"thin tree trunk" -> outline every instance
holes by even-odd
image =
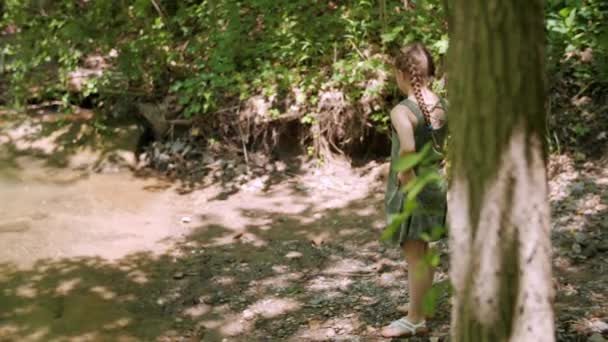
[[[545,129],[544,44],[543,6],[542,0],[455,0],[449,2],[450,46],[448,60],[450,112],[452,178],[449,199],[451,277],[455,291],[452,316],[452,341],[555,341],[552,305],[553,297],[551,274],[550,215],[547,195]]]

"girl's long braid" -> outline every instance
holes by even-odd
[[[407,64],[408,66],[408,70],[415,98],[422,113],[424,118],[425,124],[427,128],[430,132],[434,147],[436,151],[440,151],[440,147],[436,139],[433,131],[433,127],[431,119],[431,112],[426,105],[422,93],[422,82],[421,77],[415,62],[414,58],[410,57]]]
[[[417,68],[415,64],[414,58],[410,57],[408,63],[409,74],[411,81],[412,89],[413,87],[415,97],[420,109],[422,111],[426,126],[430,129],[432,129],[431,114],[426,104],[422,95],[422,83],[420,75]]]

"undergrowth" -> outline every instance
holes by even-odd
[[[0,4],[0,65],[5,93],[0,101],[15,107],[48,101],[90,106],[106,117],[133,116],[138,102],[160,103],[171,97],[177,120],[191,120],[207,139],[232,139],[253,147],[273,148],[284,134],[293,134],[295,122],[303,150],[316,157],[328,151],[349,151],[389,132],[388,111],[400,96],[392,83],[391,52],[410,42],[421,41],[429,47],[440,66],[435,88],[442,93],[443,57],[448,48],[447,25],[442,1],[363,0],[301,1],[278,2],[270,0],[175,1],[165,0],[78,1],[6,0]],[[606,21],[608,6],[600,0],[549,0],[546,5],[548,75],[552,86],[550,111],[569,115],[550,119],[552,148],[557,150],[602,131],[589,126],[601,121],[601,115],[571,127],[562,128],[564,117],[582,115],[591,108],[584,106],[586,96],[593,99],[594,111],[605,111],[608,65]]]

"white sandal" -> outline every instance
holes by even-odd
[[[407,318],[404,317],[400,319],[392,322],[389,326],[384,328],[382,332],[382,336],[387,338],[394,337],[407,337],[427,334],[428,330],[426,326],[426,321],[422,321],[416,324],[410,322]]]
[[[409,313],[410,303],[407,303],[396,307],[396,311],[401,314],[406,315]],[[426,315],[425,313],[425,318],[430,318],[434,316],[427,314]]]

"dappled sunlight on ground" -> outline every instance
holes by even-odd
[[[12,159],[10,149],[0,152],[0,187],[0,283],[0,340],[31,341],[191,341],[325,340],[352,339],[375,340],[379,328],[401,315],[395,307],[406,302],[407,271],[398,248],[384,246],[377,240],[385,221],[382,209],[383,187],[371,172],[362,175],[347,165],[308,170],[285,178],[256,178],[227,194],[225,184],[211,183],[184,194],[177,191],[175,184],[158,179],[136,177],[128,171],[95,173],[66,166],[49,165],[44,155],[21,154]],[[558,313],[564,318],[560,326],[586,334],[601,326],[594,318],[607,317],[606,279],[595,276],[605,274],[605,253],[600,250],[607,207],[608,174],[600,168],[593,170],[579,167],[565,157],[550,185],[551,191]],[[444,295],[430,324],[433,338],[447,336],[450,304]],[[447,261],[443,260],[435,281],[445,282]],[[447,249],[443,242],[436,245],[443,253]]]
[[[574,339],[578,336],[588,336],[594,333],[601,332],[599,320],[605,324],[603,332],[608,332],[608,301],[606,297],[608,262],[608,196],[608,162],[606,158],[595,163],[575,163],[571,157],[557,156],[552,158],[551,169],[555,175],[550,181],[550,198],[553,220],[552,235],[554,260],[553,258],[555,284],[557,292],[556,311],[558,336],[563,340]]]
[[[200,337],[213,341],[229,336],[237,340],[267,338],[286,339],[315,326],[315,317],[322,315],[326,321],[344,316],[368,324],[379,325],[389,318],[370,306],[368,318],[359,317],[364,304],[386,302],[386,308],[393,306],[390,300],[376,298],[383,295],[372,280],[378,276],[374,268],[381,247],[377,240],[380,217],[369,214],[379,210],[381,191],[371,194],[370,179],[358,177],[346,168],[333,175],[320,173],[273,184],[271,189],[243,189],[222,200],[217,199],[224,189],[218,184],[180,195],[160,180],[136,178],[125,172],[92,174],[57,183],[53,177],[77,171],[70,167],[57,171],[37,157],[25,156],[13,159],[14,174],[0,179],[7,186],[2,198],[4,217],[0,225],[0,261],[4,262],[0,270],[3,287],[0,297],[3,310],[0,314],[0,338],[28,341],[79,340],[176,340]],[[355,329],[337,321],[335,334],[354,333],[363,323],[357,323]],[[367,252],[357,253],[365,243]],[[394,287],[402,289],[404,284],[395,282]]]

